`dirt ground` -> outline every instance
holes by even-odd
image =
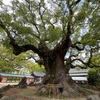
[[[33,86],[29,86],[25,89],[19,89],[18,87],[9,89],[8,91],[4,92],[4,95],[0,100],[86,100],[86,97],[79,97],[73,98],[69,98],[65,97],[67,98],[60,96],[62,95],[54,95],[51,99],[51,96],[50,95],[46,97],[40,96],[36,96],[35,94],[36,88]],[[100,91],[94,90],[96,91],[92,90],[95,94],[90,96],[95,99],[91,99],[94,100],[100,100],[100,97],[97,95],[100,94]]]
[[[73,98],[69,98],[65,97],[67,98],[60,96],[62,95],[57,95],[52,97],[52,98],[49,96],[45,97],[41,96],[37,96],[34,94],[36,90],[35,87],[29,86],[25,89],[19,89],[18,87],[9,89],[9,90],[4,93],[6,95],[2,97],[4,98],[1,98],[0,100],[86,100],[86,97],[79,97]],[[94,91],[95,93],[95,94],[91,96],[93,96],[98,99],[91,99],[94,100],[100,100],[100,99],[95,96],[99,96],[96,94],[100,93],[100,91]]]

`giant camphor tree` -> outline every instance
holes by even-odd
[[[74,61],[76,60],[71,58],[77,56],[77,52],[85,49],[86,47],[86,50],[93,51],[96,47],[100,46],[99,42],[100,36],[100,1],[98,0],[46,0],[13,0],[11,4],[12,5],[6,6],[0,1],[0,23],[1,33],[5,34],[4,40],[13,47],[13,52],[15,55],[19,55],[20,53],[25,52],[29,50],[31,50],[35,53],[36,53],[39,59],[38,61],[35,59],[40,65],[44,65],[46,71],[46,75],[43,82],[45,84],[49,83],[53,84],[57,84],[61,83],[62,84],[64,89],[68,95],[77,95],[79,94],[81,90],[73,81],[69,75],[69,70],[72,65],[72,62],[76,62]],[[87,65],[89,65],[91,59],[90,59],[85,63],[84,61],[77,59],[78,60]],[[71,55],[66,60],[66,65],[65,62],[66,55]],[[90,55],[87,55],[91,57],[91,53],[90,51]],[[73,54],[73,50],[75,54],[74,56]]]

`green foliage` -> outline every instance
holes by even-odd
[[[73,7],[64,9],[64,6],[68,7],[67,6],[65,2],[65,4],[61,3],[62,1],[57,2],[58,4],[57,6],[56,3],[53,4],[44,0],[37,1],[37,0],[32,1],[30,0],[25,0],[22,2],[21,2],[18,0],[13,0],[12,3],[12,5],[8,6],[4,6],[1,2],[1,6],[3,6],[2,10],[0,12],[0,18],[7,27],[10,32],[13,33],[17,43],[21,45],[30,43],[35,45],[36,46],[43,40],[48,41],[49,45],[54,45],[55,43],[55,41],[59,41],[62,39],[63,39],[64,34],[63,33],[63,29],[67,34],[67,25],[70,21],[73,32],[74,32],[72,36],[72,41],[75,42],[79,41],[80,38],[82,42],[82,43],[87,44],[91,46],[95,46],[97,44],[97,40],[100,40],[100,30],[99,32],[100,27],[99,22],[100,24],[99,10],[100,8],[99,3],[93,1],[89,2],[86,1],[80,2],[80,5],[75,5],[73,2]],[[87,32],[83,33],[79,32],[83,29],[86,29]],[[72,9],[73,13],[72,15],[69,14],[69,10]],[[74,1],[70,0],[69,3],[70,4]],[[87,37],[91,37],[88,39],[87,41]],[[51,49],[51,48],[52,47],[48,48]],[[10,8],[10,12],[9,10]],[[92,42],[91,40],[92,38]]]
[[[82,40],[81,40],[83,44],[88,45],[93,47],[93,46],[97,45],[100,41],[100,24],[99,26],[100,20],[99,14],[100,10],[100,5],[99,7],[100,4],[98,3],[98,6],[96,3],[99,1],[95,2],[94,1],[91,3],[91,7],[90,5],[88,10],[89,12],[93,11],[92,14],[91,16],[90,14],[88,21],[86,22],[90,24],[88,26],[84,26],[88,28],[86,30],[87,32],[82,36]]]
[[[29,63],[31,64],[29,68],[28,68],[30,72],[30,73],[37,72],[45,72],[44,66],[40,66],[39,64],[35,63]]]
[[[10,60],[14,58],[11,58],[11,53],[10,55],[11,52],[3,47],[1,48],[0,46],[0,71],[3,72],[10,72],[14,71],[14,67],[13,66],[14,62]]]
[[[97,44],[98,44],[100,38],[99,35],[100,33],[97,33],[99,34],[88,32],[90,33],[85,34],[82,38],[82,40],[81,40],[83,44],[87,45],[94,46]],[[86,38],[89,37],[88,39]],[[93,31],[92,30],[92,32],[93,32]],[[91,41],[91,39],[92,39],[92,40]]]
[[[91,68],[88,73],[88,81],[89,85],[92,85],[100,88],[100,68]]]
[[[92,63],[93,64],[99,66],[100,66],[100,53],[96,54],[92,57],[91,61]]]
[[[60,27],[54,28],[54,30],[52,26],[49,26],[47,30],[48,32],[48,34],[51,34],[47,37],[50,39],[50,43],[51,42],[55,41],[55,38],[61,38],[62,34],[61,32],[62,32]]]
[[[5,47],[0,43],[0,72],[14,72],[16,70],[16,66],[17,67],[21,68],[22,65],[23,67],[23,63],[25,63],[25,60],[24,60],[26,56],[20,56],[19,54],[19,58],[12,54],[12,50],[10,49],[8,49]],[[23,58],[23,59],[22,60],[22,58]],[[20,66],[20,67],[19,67],[19,66]]]
[[[48,48],[48,50],[55,49],[55,47],[62,44],[61,42],[65,39],[68,32],[68,24],[70,24],[70,31],[72,34],[70,37],[72,41],[72,44],[76,43],[77,41],[83,43],[81,44],[87,45],[90,47],[94,47],[98,46],[98,50],[99,50],[100,44],[100,24],[99,26],[100,20],[100,4],[99,0],[90,0],[88,3],[87,0],[82,0],[77,4],[73,1],[77,1],[75,0],[64,0],[64,2],[61,1],[63,0],[53,0],[56,2],[50,2],[46,0],[22,0],[24,1],[17,0],[13,0],[11,5],[10,6],[4,5],[0,0],[0,8],[1,6],[0,13],[0,19],[11,34],[11,36],[15,39],[15,43],[16,43],[20,46],[28,44],[31,44],[38,48],[38,44],[42,42],[43,41]],[[29,51],[28,54],[24,55],[25,54],[20,55],[17,57],[13,55],[9,57],[7,54],[1,56],[4,56],[4,58],[8,57],[10,64],[10,66],[17,66],[18,68],[21,66],[26,66],[27,69],[27,67],[30,62],[25,63],[25,61],[21,60],[30,57],[27,55],[31,53]],[[10,52],[12,52],[12,50],[10,45],[9,44],[9,39],[7,36],[6,32],[0,27],[0,33],[3,40],[2,43],[11,50]],[[92,62],[97,64],[98,65],[100,64],[99,62],[99,58],[97,57],[93,57]],[[8,63],[1,60],[0,63],[2,65],[7,64],[4,66],[8,67]],[[73,50],[76,52],[80,53],[79,52],[74,50],[77,50],[75,49]],[[14,57],[13,61],[12,62],[12,58]],[[37,69],[42,70],[38,68],[37,68]],[[0,49],[3,50],[3,49],[4,48]],[[34,71],[34,69],[31,70]],[[39,65],[34,65],[37,66]]]
[[[75,19],[79,22],[83,20],[84,20],[84,19],[86,15],[84,12],[80,11],[80,13],[79,11],[76,17],[75,15]]]

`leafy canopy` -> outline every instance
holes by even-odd
[[[49,49],[53,49],[63,41],[68,33],[68,25],[70,25],[70,29],[72,45],[78,42],[80,42],[86,46],[86,48],[90,53],[90,48],[94,48],[98,50],[95,52],[99,51],[100,45],[100,24],[99,26],[100,20],[100,4],[99,0],[22,0],[24,1],[16,0],[12,0],[10,5],[9,6],[5,5],[0,1],[0,26],[3,27],[2,24],[3,23],[11,34],[10,34],[13,38],[17,44],[21,46],[27,44],[31,44],[38,48],[38,46],[39,43],[44,42]],[[4,35],[1,36],[5,38],[3,38],[6,42],[6,44],[9,43],[9,38],[6,37],[5,31],[2,30],[2,28],[0,28],[0,32]],[[79,52],[74,49],[74,53]],[[69,50],[72,51],[73,53],[73,50]],[[80,47],[82,46],[80,45],[79,45]],[[88,46],[89,49],[87,49]]]
[[[67,31],[66,27],[69,21],[71,23],[73,35],[71,36],[76,39],[73,39],[74,43],[75,42],[81,38],[82,35],[82,42],[84,43],[86,42],[87,43],[86,37],[88,37],[89,35],[90,39],[88,41],[90,45],[92,45],[96,43],[100,38],[99,32],[100,27],[99,26],[100,21],[99,12],[100,8],[99,3],[98,1],[93,1],[89,2],[86,0],[82,1],[80,0],[80,2],[76,4],[73,3],[76,3],[72,0],[69,1],[65,0],[61,1],[55,0],[49,0],[51,1],[45,0],[25,0],[21,1],[17,0],[13,0],[11,5],[7,6],[1,4],[0,16],[0,20],[4,21],[3,22],[10,31],[11,33],[12,31],[12,36],[15,38],[16,42],[20,44],[21,45],[31,43],[29,44],[33,44],[36,46],[41,41],[48,41],[46,42],[50,45],[49,46],[53,45],[61,40],[65,36]],[[70,14],[69,13],[70,9],[72,9],[72,15]],[[93,41],[91,43],[90,41],[93,37]]]

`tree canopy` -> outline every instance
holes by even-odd
[[[89,57],[92,58],[93,51],[94,52],[100,52],[100,25],[99,27],[100,19],[99,15],[100,9],[100,4],[99,0],[96,1],[92,0],[75,0],[77,1],[71,0],[69,1],[65,0],[61,1],[53,0],[47,1],[49,0],[33,0],[35,1],[29,0],[25,0],[22,2],[15,0],[11,1],[11,5],[7,5],[3,4],[2,0],[0,2],[1,9],[0,10],[0,23],[1,37],[3,38],[5,46],[10,46],[9,44],[13,45],[14,49],[14,54],[18,55],[22,52],[29,50],[33,50],[33,51],[41,56],[40,52],[43,50],[43,51],[47,51],[55,49],[61,47],[60,45],[63,45],[63,49],[64,48],[63,44],[66,38],[66,35],[70,34],[69,35],[71,38],[71,47],[75,49],[70,49],[68,54],[70,55],[69,60],[71,59],[72,61],[73,62],[77,60],[78,62],[78,58],[80,54],[82,58],[82,53],[78,51],[85,49],[84,54]],[[80,61],[79,59],[80,63],[87,64],[82,61],[83,57]],[[77,59],[72,59],[76,57],[77,55]],[[19,49],[18,45],[19,46],[21,47]],[[90,58],[89,61],[87,62],[90,62]],[[73,66],[72,63],[71,66]]]

